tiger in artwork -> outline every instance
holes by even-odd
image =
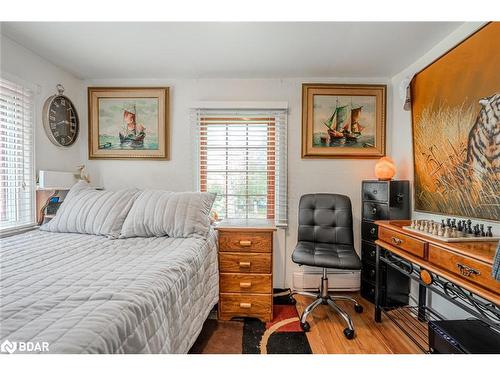
[[[479,177],[487,173],[492,173],[500,178],[500,93],[495,94],[479,100],[481,107],[475,123],[471,129],[468,136],[467,151],[467,165],[474,174]]]

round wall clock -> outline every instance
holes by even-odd
[[[76,109],[71,100],[63,94],[64,90],[63,86],[59,84],[57,86],[58,94],[49,97],[45,102],[43,109],[43,124],[46,133],[51,142],[58,146],[67,147],[73,144],[77,139],[79,132],[79,121]]]

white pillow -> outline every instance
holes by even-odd
[[[120,238],[137,237],[157,237],[166,235],[172,237],[191,237],[206,238],[210,225],[209,215],[215,198],[215,194],[207,193],[185,192],[173,192],[154,190],[144,190],[136,199],[123,225]]]
[[[138,195],[138,189],[131,189],[116,191],[97,190],[84,181],[80,181],[71,188],[54,218],[49,222],[41,226],[41,230],[53,232],[81,233],[107,236],[113,238],[118,238],[123,224],[136,196]]]

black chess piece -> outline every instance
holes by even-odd
[[[451,224],[452,228],[456,228],[456,219],[452,219]]]
[[[484,224],[480,224],[480,228],[481,234],[480,232],[481,237],[485,237],[486,235],[484,231]]]
[[[487,234],[486,232],[487,237],[493,237],[492,228],[492,226],[488,226],[487,229]]]
[[[458,231],[462,232],[463,228],[462,221],[459,221],[457,225],[457,227]]]
[[[445,220],[444,219],[440,220],[442,221],[442,227],[445,228],[446,227]]]
[[[479,236],[480,232],[479,225],[477,224],[475,225],[474,226],[474,236],[477,237]]]
[[[451,225],[451,220],[452,219],[448,218],[446,220],[447,227],[450,227]]]
[[[473,234],[472,227],[472,222],[469,218],[469,220],[467,220],[467,233],[469,234]]]

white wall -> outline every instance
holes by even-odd
[[[47,137],[43,128],[41,112],[46,98],[56,93],[56,85],[60,83],[64,86],[66,95],[73,101],[78,110],[81,126],[81,131],[86,132],[86,95],[82,81],[8,38],[0,34],[0,71],[37,87],[35,102],[35,170],[45,170],[76,171],[76,167],[82,163],[82,150],[87,148],[82,136],[69,148],[65,149],[55,146]]]
[[[312,192],[334,192],[350,196],[353,204],[354,224],[354,232],[358,252],[360,248],[360,224],[361,216],[360,189],[362,179],[374,178],[373,169],[376,160],[301,160],[301,84],[305,82],[370,83],[388,84],[388,79],[381,78],[351,79],[347,78],[337,79],[331,77],[314,79],[230,79],[138,80],[99,80],[86,82],[88,86],[145,86],[169,86],[171,90],[171,161],[137,161],[93,160],[87,162],[91,176],[104,186],[111,189],[127,186],[132,186],[178,190],[192,190],[196,188],[195,161],[195,134],[189,117],[190,107],[195,101],[287,101],[289,106],[288,125],[288,183],[289,227],[285,235],[284,247],[276,249],[275,258],[275,287],[291,286],[292,272],[299,267],[291,262],[291,254],[296,243],[297,229],[297,211],[298,201],[301,195]],[[389,86],[388,91],[388,131],[390,132],[392,110],[391,105],[392,94]]]
[[[396,177],[400,179],[409,179],[413,185],[413,164],[412,143],[411,120],[411,112],[403,110],[404,100],[399,94],[401,83],[405,78],[410,78],[437,58],[469,36],[485,23],[480,22],[470,22],[465,24],[457,29],[423,56],[401,72],[394,76],[391,80],[393,95],[392,115],[393,125],[388,135],[389,146],[388,153],[396,162],[398,171]],[[452,318],[457,318],[467,316],[466,314],[438,296],[434,294],[430,297],[432,306],[444,314]],[[415,219],[426,218],[439,221],[448,216],[436,215],[432,215],[413,211],[411,216]],[[493,230],[495,234],[500,234],[500,223],[497,222],[474,220],[475,222],[482,223],[493,226]],[[412,285],[412,296],[418,295],[418,291],[416,283]]]

